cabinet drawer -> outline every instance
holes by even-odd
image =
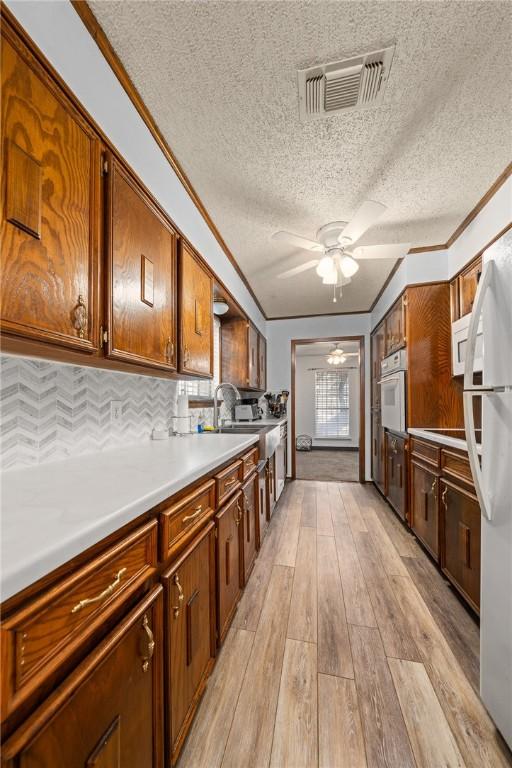
[[[413,437],[411,440],[411,454],[416,457],[419,458],[437,468],[440,466],[440,448],[436,445],[418,439]]]
[[[442,447],[441,452],[441,466],[443,474],[472,485],[473,481],[469,460],[467,455],[457,453]]]
[[[194,536],[197,532],[213,514],[215,503],[215,480],[210,480],[199,487],[176,503],[160,512],[160,554],[163,562],[183,548]]]
[[[243,467],[242,461],[237,460],[221,472],[215,475],[216,491],[216,500],[217,508],[221,506],[226,499],[236,490],[241,486]]]
[[[245,481],[254,470],[257,466],[259,453],[257,448],[255,448],[242,457],[242,462],[243,466],[242,471],[242,479]]]
[[[157,554],[157,521],[153,520],[129,535],[120,542],[26,605],[1,624],[2,657],[5,663],[2,686],[3,716],[10,714],[16,706],[56,673],[61,674],[73,653],[102,626],[112,613],[156,570]]]

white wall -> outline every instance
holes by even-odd
[[[353,362],[358,358],[350,358],[338,368],[348,369],[349,391],[349,438],[328,439],[315,439],[315,373],[317,369],[330,370],[334,368],[326,363],[325,355],[301,355],[296,358],[296,434],[307,434],[313,437],[313,446],[318,447],[333,447],[340,448],[359,447],[359,367]]]
[[[424,282],[450,280],[502,230],[512,221],[512,176],[501,187],[456,241],[446,250],[406,255],[375,307],[371,316],[371,327],[374,328],[407,285]]]
[[[67,0],[26,1],[6,0],[8,7],[93,118],[154,195],[175,223],[199,251],[219,278],[223,281],[258,328],[265,333],[265,320],[247,289],[155,141],[76,12]]]
[[[269,390],[274,392],[284,389],[291,391],[291,339],[310,339],[330,337],[341,338],[345,336],[364,336],[365,344],[365,371],[370,371],[370,313],[361,314],[326,316],[288,320],[273,320],[267,322],[267,361],[268,369],[267,386]],[[370,419],[370,376],[365,376],[365,441],[366,479],[370,480],[370,434],[371,430]],[[291,428],[289,434],[289,472],[291,468]],[[290,398],[288,413],[292,414],[293,403]]]

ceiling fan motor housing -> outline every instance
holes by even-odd
[[[326,249],[336,247],[340,248],[339,237],[341,233],[345,228],[348,222],[342,221],[335,221],[327,224],[318,229],[316,236],[317,240],[323,244]]]

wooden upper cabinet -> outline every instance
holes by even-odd
[[[258,388],[261,390],[265,390],[267,386],[267,376],[266,372],[267,368],[266,361],[266,341],[264,337],[260,332],[258,335]]]
[[[101,144],[66,94],[51,78],[12,30],[7,20],[2,19],[1,78],[2,82],[1,126],[3,146],[2,181],[3,196],[1,222],[1,323],[4,332],[92,352],[98,348],[98,262],[100,227]]]
[[[482,270],[482,260],[480,256],[474,261],[460,274],[458,279],[459,287],[459,307],[460,317],[470,313],[472,309],[476,293]]]
[[[180,372],[188,374],[213,378],[213,280],[199,259],[185,242],[181,241],[179,273],[180,321]]]
[[[110,156],[108,163],[108,288],[107,299],[109,314],[107,353],[109,357],[168,370],[175,370],[177,361],[176,324],[177,303],[176,298],[176,233],[139,185],[117,160]]]
[[[385,323],[385,345],[384,354],[387,355],[405,346],[406,340],[405,336],[406,330],[406,326],[405,315],[407,303],[406,294],[405,294],[397,300],[387,315]]]
[[[248,332],[248,375],[249,387],[256,389],[259,387],[258,363],[258,331],[249,323]]]
[[[77,768],[112,768],[119,766],[126,768],[163,768],[162,741],[162,608],[161,587],[155,587],[113,630],[50,696],[2,747],[2,766],[26,768],[37,766]]]

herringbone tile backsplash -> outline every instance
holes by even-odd
[[[0,413],[1,417],[0,456],[3,469],[23,467],[137,442],[149,438],[152,428],[158,422],[171,426],[170,417],[176,413],[177,382],[153,377],[134,375],[17,357],[0,355]],[[122,400],[122,418],[119,423],[111,423],[111,400]]]

